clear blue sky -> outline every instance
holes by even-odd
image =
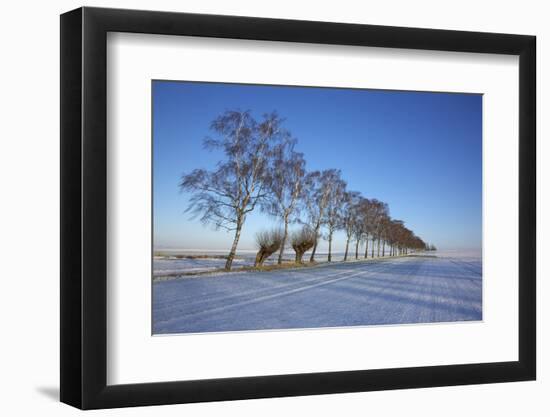
[[[209,127],[211,121],[227,109],[251,110],[255,117],[274,110],[286,119],[285,126],[298,140],[297,150],[304,153],[308,170],[340,168],[350,190],[360,191],[366,197],[379,199],[389,204],[391,217],[406,221],[406,225],[427,242],[432,242],[442,249],[477,249],[481,247],[482,221],[482,95],[417,92],[268,86],[233,84],[153,81],[153,122],[154,248],[207,249],[228,250],[233,234],[203,226],[184,212],[190,195],[179,191],[178,182],[182,174],[197,168],[213,168],[222,157],[220,153],[205,151],[202,146],[203,137],[211,134]],[[258,212],[248,216],[238,249],[254,249],[254,234],[261,228],[270,227],[275,221]],[[335,251],[343,251],[344,236],[340,233],[335,242]]]

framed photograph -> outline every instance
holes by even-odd
[[[61,402],[87,409],[533,380],[536,374],[535,37],[529,36],[242,17],[92,8],[81,8],[61,15]]]

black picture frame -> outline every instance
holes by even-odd
[[[533,380],[536,376],[536,118],[536,38],[531,36],[287,20],[84,7],[61,15],[61,187],[61,401],[82,409],[90,409],[320,394]],[[328,44],[517,55],[519,62],[519,355],[519,361],[403,368],[247,377],[108,386],[106,382],[107,368],[107,273],[107,180],[106,41],[108,32],[120,32]]]

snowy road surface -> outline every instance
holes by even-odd
[[[251,330],[331,327],[482,320],[482,274],[481,261],[434,257],[411,256],[371,262],[358,262],[338,263],[311,268],[279,271],[237,273],[157,282],[153,284],[153,334],[216,332]]]

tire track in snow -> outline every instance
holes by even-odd
[[[464,266],[461,261],[445,258],[440,259],[445,262],[461,275],[462,277],[453,279],[450,281],[449,285],[454,294],[477,294],[482,284],[482,280],[477,278],[482,276],[480,272],[472,270],[469,268]],[[463,298],[462,302],[461,304],[458,300],[448,305],[453,307],[456,314],[463,310],[473,309],[477,315],[478,312],[482,316],[482,294],[479,292],[480,296],[479,302]],[[478,318],[481,320],[482,317]]]
[[[350,279],[360,275],[378,273],[392,268],[395,264],[391,263],[389,265],[385,264],[386,268],[378,269],[374,271],[368,271],[361,269],[358,271],[347,275],[343,277],[330,278],[324,277],[317,282],[307,285],[303,285],[297,288],[277,292],[272,294],[256,297],[251,299],[203,310],[198,312],[183,314],[177,317],[157,323],[156,330],[158,332],[162,331],[162,328],[176,321],[187,320],[199,317],[203,315],[222,312],[231,309],[261,302],[289,295],[327,285],[337,282]],[[351,271],[347,270],[346,271],[342,271],[342,273],[348,273]]]
[[[275,291],[285,288],[296,287],[311,283],[320,282],[330,278],[357,271],[357,266],[376,266],[379,268],[370,270],[373,272],[379,271],[386,263],[375,263],[370,262],[368,263],[345,265],[351,269],[340,270],[344,265],[339,264],[327,267],[337,272],[319,276],[312,269],[311,272],[294,270],[289,272],[289,276],[284,279],[295,279],[295,281],[273,285],[273,280],[269,276],[269,271],[262,283],[271,284],[268,287],[249,290],[238,293],[227,295],[229,294],[202,297],[199,299],[196,298],[190,302],[185,302],[190,296],[177,299],[172,299],[170,305],[163,307],[155,308],[155,313],[162,313],[170,310],[174,308],[173,304],[180,303],[185,303],[185,308],[191,308],[210,303],[219,302],[224,302],[252,295],[258,295]],[[240,276],[228,277],[228,279],[251,279],[256,280],[256,278],[252,278],[242,275]],[[306,277],[314,276],[312,278],[304,280],[299,277],[299,276]],[[187,283],[183,281],[180,281],[182,286]],[[154,285],[161,285],[164,283],[160,282]],[[223,284],[229,284],[228,282]]]
[[[463,261],[457,261],[449,259],[450,262],[462,269],[468,271],[466,272],[472,273],[476,275],[482,276],[482,271],[479,271],[480,268],[473,265],[467,262]]]

